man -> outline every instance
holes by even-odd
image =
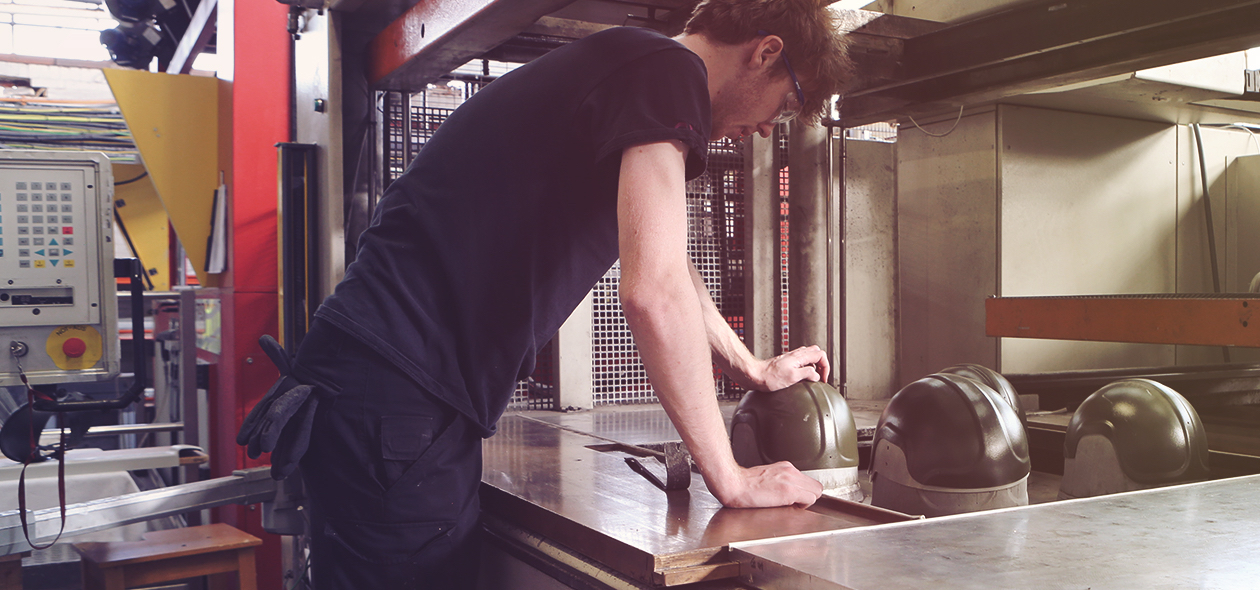
[[[804,379],[825,380],[830,372],[824,351],[809,346],[767,361],[754,358],[719,314],[686,253],[685,182],[703,172],[708,140],[770,134],[774,125],[797,116],[816,118],[849,73],[843,42],[819,0],[711,0],[698,6],[684,34],[675,40],[644,29],[613,28],[554,51],[493,82],[453,113],[382,199],[344,280],[322,307],[299,352],[294,371],[323,389],[301,468],[312,507],[312,565],[316,588],[470,587],[475,576],[481,438],[491,436],[518,380],[531,373],[535,354],[614,261],[621,258],[621,302],[655,391],[692,453],[711,492],[727,507],[810,505],[820,496],[822,486],[785,463],[747,469],[735,464],[714,394],[711,361],[746,387],[773,391]]]

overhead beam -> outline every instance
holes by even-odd
[[[903,40],[895,80],[863,80],[846,94],[841,119],[845,127],[995,100],[1026,93],[1260,46],[1260,0],[1040,0],[1009,10]],[[858,53],[855,58],[861,68],[866,57]]]
[[[165,73],[176,74],[185,74],[189,73],[196,58],[204,49],[215,32],[218,0],[201,0],[192,16],[190,23],[179,43]]]
[[[374,88],[384,90],[415,91],[505,42],[535,23],[540,18],[569,4],[574,0],[422,0],[393,22],[372,41],[369,47],[369,64],[368,79]]]

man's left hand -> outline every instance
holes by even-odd
[[[830,370],[827,354],[817,345],[802,347],[768,360],[762,372],[761,386],[766,391],[776,391],[806,380],[811,381],[827,381]]]

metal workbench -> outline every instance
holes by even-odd
[[[1073,588],[1077,589],[1228,588],[1255,588],[1260,578],[1260,476],[1250,476],[1152,490],[896,524],[855,531],[839,531],[765,542],[736,543],[730,550],[742,566],[747,582],[758,588],[790,588],[804,590],[856,590],[899,588]]]
[[[824,499],[809,510],[794,508],[747,510],[723,509],[695,473],[689,490],[666,494],[626,466],[627,445],[650,445],[679,437],[658,405],[568,414],[533,412],[506,415],[499,423],[499,433],[485,444],[482,495],[488,530],[518,530],[517,546],[550,546],[615,583],[583,581],[569,586],[595,588],[651,588],[696,583],[705,588],[779,588],[867,590],[873,588],[1251,588],[1260,575],[1260,475],[1081,500],[908,522],[904,515]],[[878,404],[856,411],[859,430],[878,419]],[[649,457],[642,461],[664,473]],[[1057,490],[1057,476],[1045,486]]]

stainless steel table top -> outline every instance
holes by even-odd
[[[726,558],[726,547],[732,542],[870,525],[904,519],[903,515],[838,502],[821,502],[809,510],[789,507],[752,510],[726,509],[709,493],[701,476],[693,473],[689,490],[664,493],[625,465],[626,453],[609,449],[609,439],[624,443],[643,444],[677,439],[677,435],[659,406],[624,411],[506,415],[499,423],[498,434],[484,442],[482,501],[483,511],[537,533],[636,580],[656,585],[669,585],[737,576],[738,565]],[[664,469],[654,458],[641,461],[663,477]]]
[[[830,589],[858,590],[904,588],[1048,588],[1099,589],[1200,588],[1260,588],[1260,475],[1093,498],[887,525],[866,529],[805,535],[797,538],[732,544],[730,553],[741,563],[743,576],[757,588]]]

